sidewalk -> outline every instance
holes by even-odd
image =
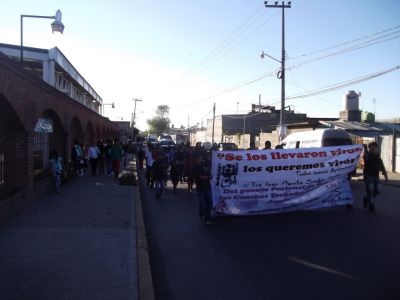
[[[384,177],[381,175],[380,176],[382,185],[387,185],[396,187],[400,187],[400,173],[388,172],[388,179],[389,179],[387,183],[384,181]],[[363,180],[363,173],[362,169],[357,169],[356,175],[352,177],[352,180],[361,181]]]
[[[137,216],[142,217],[139,192],[137,186],[121,186],[113,176],[94,176],[88,175],[72,179],[69,183],[63,186],[59,194],[50,194],[0,228],[0,299],[139,299],[139,274],[137,237],[141,236],[139,245],[143,238],[143,232],[137,232]]]

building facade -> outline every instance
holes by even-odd
[[[54,150],[60,153],[67,165],[70,159],[72,146],[76,140],[86,149],[92,143],[101,138],[114,138],[120,136],[120,128],[109,120],[101,116],[97,110],[73,98],[68,94],[59,90],[39,77],[37,71],[23,68],[20,63],[0,52],[0,221],[25,208],[50,189],[51,179],[49,169],[49,153]]]

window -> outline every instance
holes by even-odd
[[[49,133],[39,133],[35,132],[33,139],[33,174],[36,179],[40,178],[45,175],[48,167],[49,159]]]

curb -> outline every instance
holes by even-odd
[[[154,300],[155,296],[150,263],[148,245],[145,225],[144,222],[142,200],[140,192],[139,173],[137,169],[135,170],[138,184],[136,191],[136,199],[135,203],[136,217],[137,244],[137,252],[138,274],[138,289],[139,299],[144,300]],[[137,164],[135,164],[136,168],[137,168]]]
[[[386,183],[384,180],[381,180],[380,183],[382,186],[388,186],[400,188],[400,183],[400,181],[396,181],[399,182],[399,183],[394,183],[390,182],[393,180],[390,179],[389,178],[389,182]],[[363,182],[364,181],[362,176],[360,177],[354,178],[351,180],[355,181],[359,181]],[[394,180],[395,181],[397,180]]]

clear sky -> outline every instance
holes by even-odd
[[[58,0],[20,0],[16,1],[0,0],[0,42],[20,45],[20,14],[54,15],[57,9],[61,10],[65,30],[62,36],[51,34],[50,24],[53,20],[39,19],[24,19],[24,45],[40,48],[58,47],[103,99],[104,103],[115,103],[115,109],[105,105],[105,115],[114,120],[130,120],[134,108],[133,98],[143,99],[137,105],[137,124],[140,129],[146,129],[146,119],[152,117],[157,106],[163,104],[169,105],[172,124],[181,126],[200,124],[212,116],[212,106],[215,101],[217,114],[249,112],[252,103],[258,103],[260,94],[262,104],[272,104],[280,108],[280,80],[275,76],[280,64],[269,58],[259,59],[262,51],[280,60],[281,52],[281,9],[265,8],[262,0],[204,0],[200,1],[180,0],[159,1],[133,0]],[[315,0],[293,0],[291,8],[285,10],[287,66],[291,68],[286,71],[286,94],[288,98],[341,83],[365,77],[400,65],[400,0],[339,0],[335,1]],[[310,97],[286,100],[286,105],[311,117],[338,117],[343,107],[342,96],[349,90],[361,91],[360,109],[376,113],[378,118],[400,118],[400,69],[378,77],[343,87],[334,91]]]

